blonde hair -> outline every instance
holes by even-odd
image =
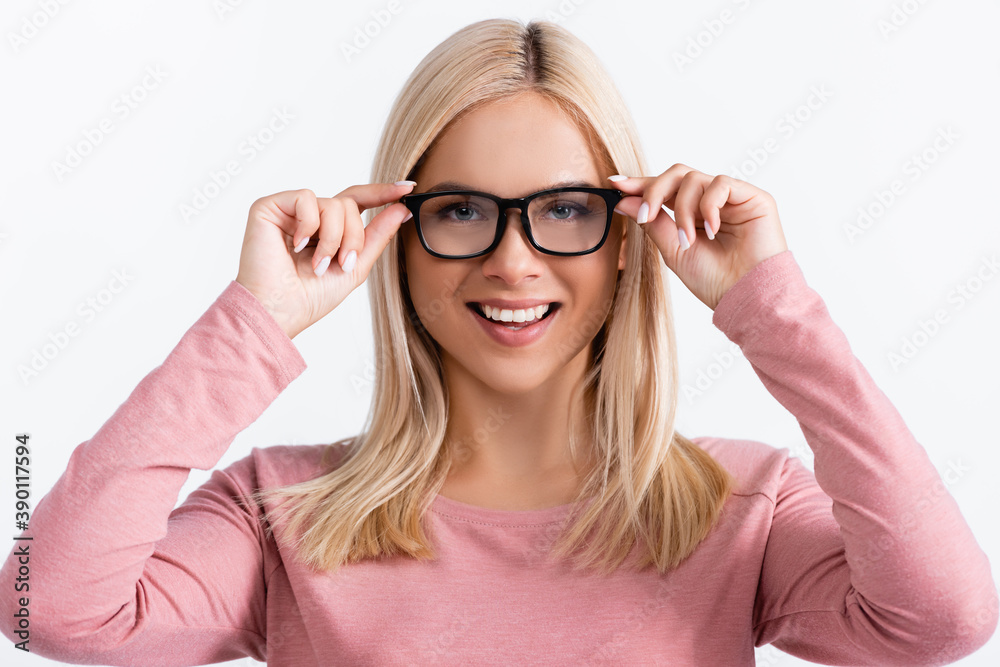
[[[594,567],[607,574],[620,567],[638,544],[638,569],[654,563],[661,573],[678,565],[695,550],[716,522],[735,481],[728,471],[703,450],[673,429],[679,393],[676,348],[666,271],[656,245],[627,217],[631,232],[625,269],[621,270],[606,320],[592,342],[593,363],[580,387],[604,468],[596,467],[584,483],[550,555],[571,558],[577,569]],[[458,449],[445,439],[448,403],[437,344],[427,333],[408,296],[402,244],[397,233],[375,264],[367,280],[373,319],[376,366],[371,411],[360,435],[326,446],[323,463],[338,459],[330,471],[312,480],[252,494],[258,503],[275,498],[290,499],[286,537],[304,563],[318,570],[331,571],[346,563],[400,554],[423,560],[436,558],[424,516],[444,481]],[[482,105],[528,92],[540,94],[560,106],[588,137],[605,174],[645,175],[646,167],[632,119],[616,87],[593,52],[571,33],[551,22],[490,19],[467,25],[440,43],[418,65],[395,100],[381,137],[370,178],[373,183],[413,179],[434,141],[457,118]],[[278,519],[277,506],[262,519],[269,530]],[[366,211],[366,224],[383,208]]]

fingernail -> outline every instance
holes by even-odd
[[[407,215],[402,221],[402,222],[406,222],[407,221],[413,217],[412,211],[408,211]]]
[[[331,261],[332,256],[327,256],[323,258],[314,271],[317,276],[320,277],[324,274],[328,267]]]
[[[637,219],[637,224],[645,224],[648,218],[649,206],[647,202],[643,202],[638,210]]]
[[[416,185],[416,182],[412,181],[405,180],[401,180],[394,183],[394,185],[400,186],[405,185]]]
[[[294,249],[294,253],[299,253],[307,244],[311,237],[307,236],[300,241],[298,245]]]
[[[715,234],[712,232],[711,225],[708,221],[705,221],[705,231],[707,236],[709,240],[714,240]]]
[[[682,251],[688,249],[690,246],[685,231],[682,229],[678,229],[678,237]]]
[[[613,175],[609,177],[608,177],[610,181],[616,182],[624,180],[627,180],[629,177],[622,175]]]
[[[613,209],[615,213],[617,213],[621,215],[628,215],[616,207]]]
[[[355,265],[356,261],[357,255],[356,251],[352,250],[348,254],[344,260],[342,268],[345,273],[350,273],[353,269]]]

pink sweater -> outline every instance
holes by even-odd
[[[769,644],[809,661],[847,665],[944,665],[981,648],[997,626],[997,594],[989,563],[925,451],[852,352],[818,294],[809,287],[789,250],[761,262],[723,296],[712,322],[741,349],[770,393],[797,418],[815,457],[815,476],[788,452],[753,440],[694,438],[739,479],[716,527],[682,566],[662,577],[653,569],[603,578],[544,563],[541,556],[568,505],[533,511],[489,510],[437,496],[429,513],[441,560],[426,565],[401,557],[346,566],[333,576],[312,574],[276,545],[235,501],[257,488],[287,484],[319,476],[322,445],[260,447],[212,477],[173,509],[191,468],[212,470],[235,438],[307,367],[295,346],[250,293],[234,280],[94,436],[74,449],[66,471],[31,513],[30,526],[12,552],[29,544],[30,589],[13,594],[20,560],[12,553],[0,571],[2,633],[18,643],[16,611],[29,597],[29,650],[59,661],[116,665],[194,665],[251,657],[275,666],[480,664],[753,666],[755,646]]]

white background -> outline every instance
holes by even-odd
[[[116,1],[66,2],[47,18],[42,1],[6,0],[1,15],[0,78],[3,145],[0,169],[0,292],[3,310],[2,438],[31,433],[33,498],[39,499],[57,481],[74,447],[90,438],[236,276],[247,212],[254,199],[286,189],[308,188],[325,197],[368,179],[376,143],[392,101],[411,70],[434,45],[465,24],[494,16],[555,19],[593,47],[616,81],[636,120],[653,174],[679,161],[705,172],[740,176],[775,196],[789,248],[880,388],[889,396],[941,472],[953,469],[948,487],[993,563],[1000,559],[997,410],[1000,405],[997,341],[1000,282],[992,265],[1000,248],[997,207],[1000,48],[994,34],[1000,9],[993,1],[846,0],[836,3],[717,0],[701,3],[577,0],[505,3],[502,11],[466,2],[399,1],[399,10],[384,27],[372,21],[388,1],[244,3]],[[358,432],[369,407],[373,356],[367,292],[363,285],[329,316],[294,339],[309,367],[233,445],[217,466],[224,467],[257,446],[328,442]],[[812,466],[811,454],[795,419],[769,395],[743,357],[725,358],[731,344],[711,323],[711,312],[671,274],[683,383],[691,389],[703,373],[711,379],[702,394],[681,401],[678,429],[684,434],[751,438],[790,449]],[[187,222],[180,211],[232,159],[242,170]],[[107,119],[113,129],[61,180],[54,169]],[[266,128],[277,108],[295,117],[250,159],[240,146]],[[1000,665],[1000,638],[957,664]],[[767,646],[757,651],[759,665],[808,665]],[[52,664],[4,645],[0,650],[4,665]],[[342,51],[367,24],[374,37],[349,60]],[[853,240],[847,232],[862,206],[877,213]],[[903,191],[879,213],[879,193],[901,182]],[[181,493],[181,500],[210,475],[195,469]],[[888,355],[903,352],[905,338],[917,351],[895,368]],[[945,317],[930,336],[920,326],[939,310]],[[59,333],[73,322],[80,330],[58,346]],[[958,285],[974,296],[959,307]],[[160,82],[144,77],[149,68],[163,72]],[[100,311],[86,314],[89,299],[98,300]],[[135,107],[121,114],[123,94]]]

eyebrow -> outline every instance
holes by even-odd
[[[452,181],[446,181],[436,185],[423,192],[430,193],[443,191],[462,190],[483,191],[464,183]],[[595,188],[600,187],[585,181],[578,180],[574,181],[564,181],[547,185],[542,190],[556,189],[566,187],[590,187]]]

